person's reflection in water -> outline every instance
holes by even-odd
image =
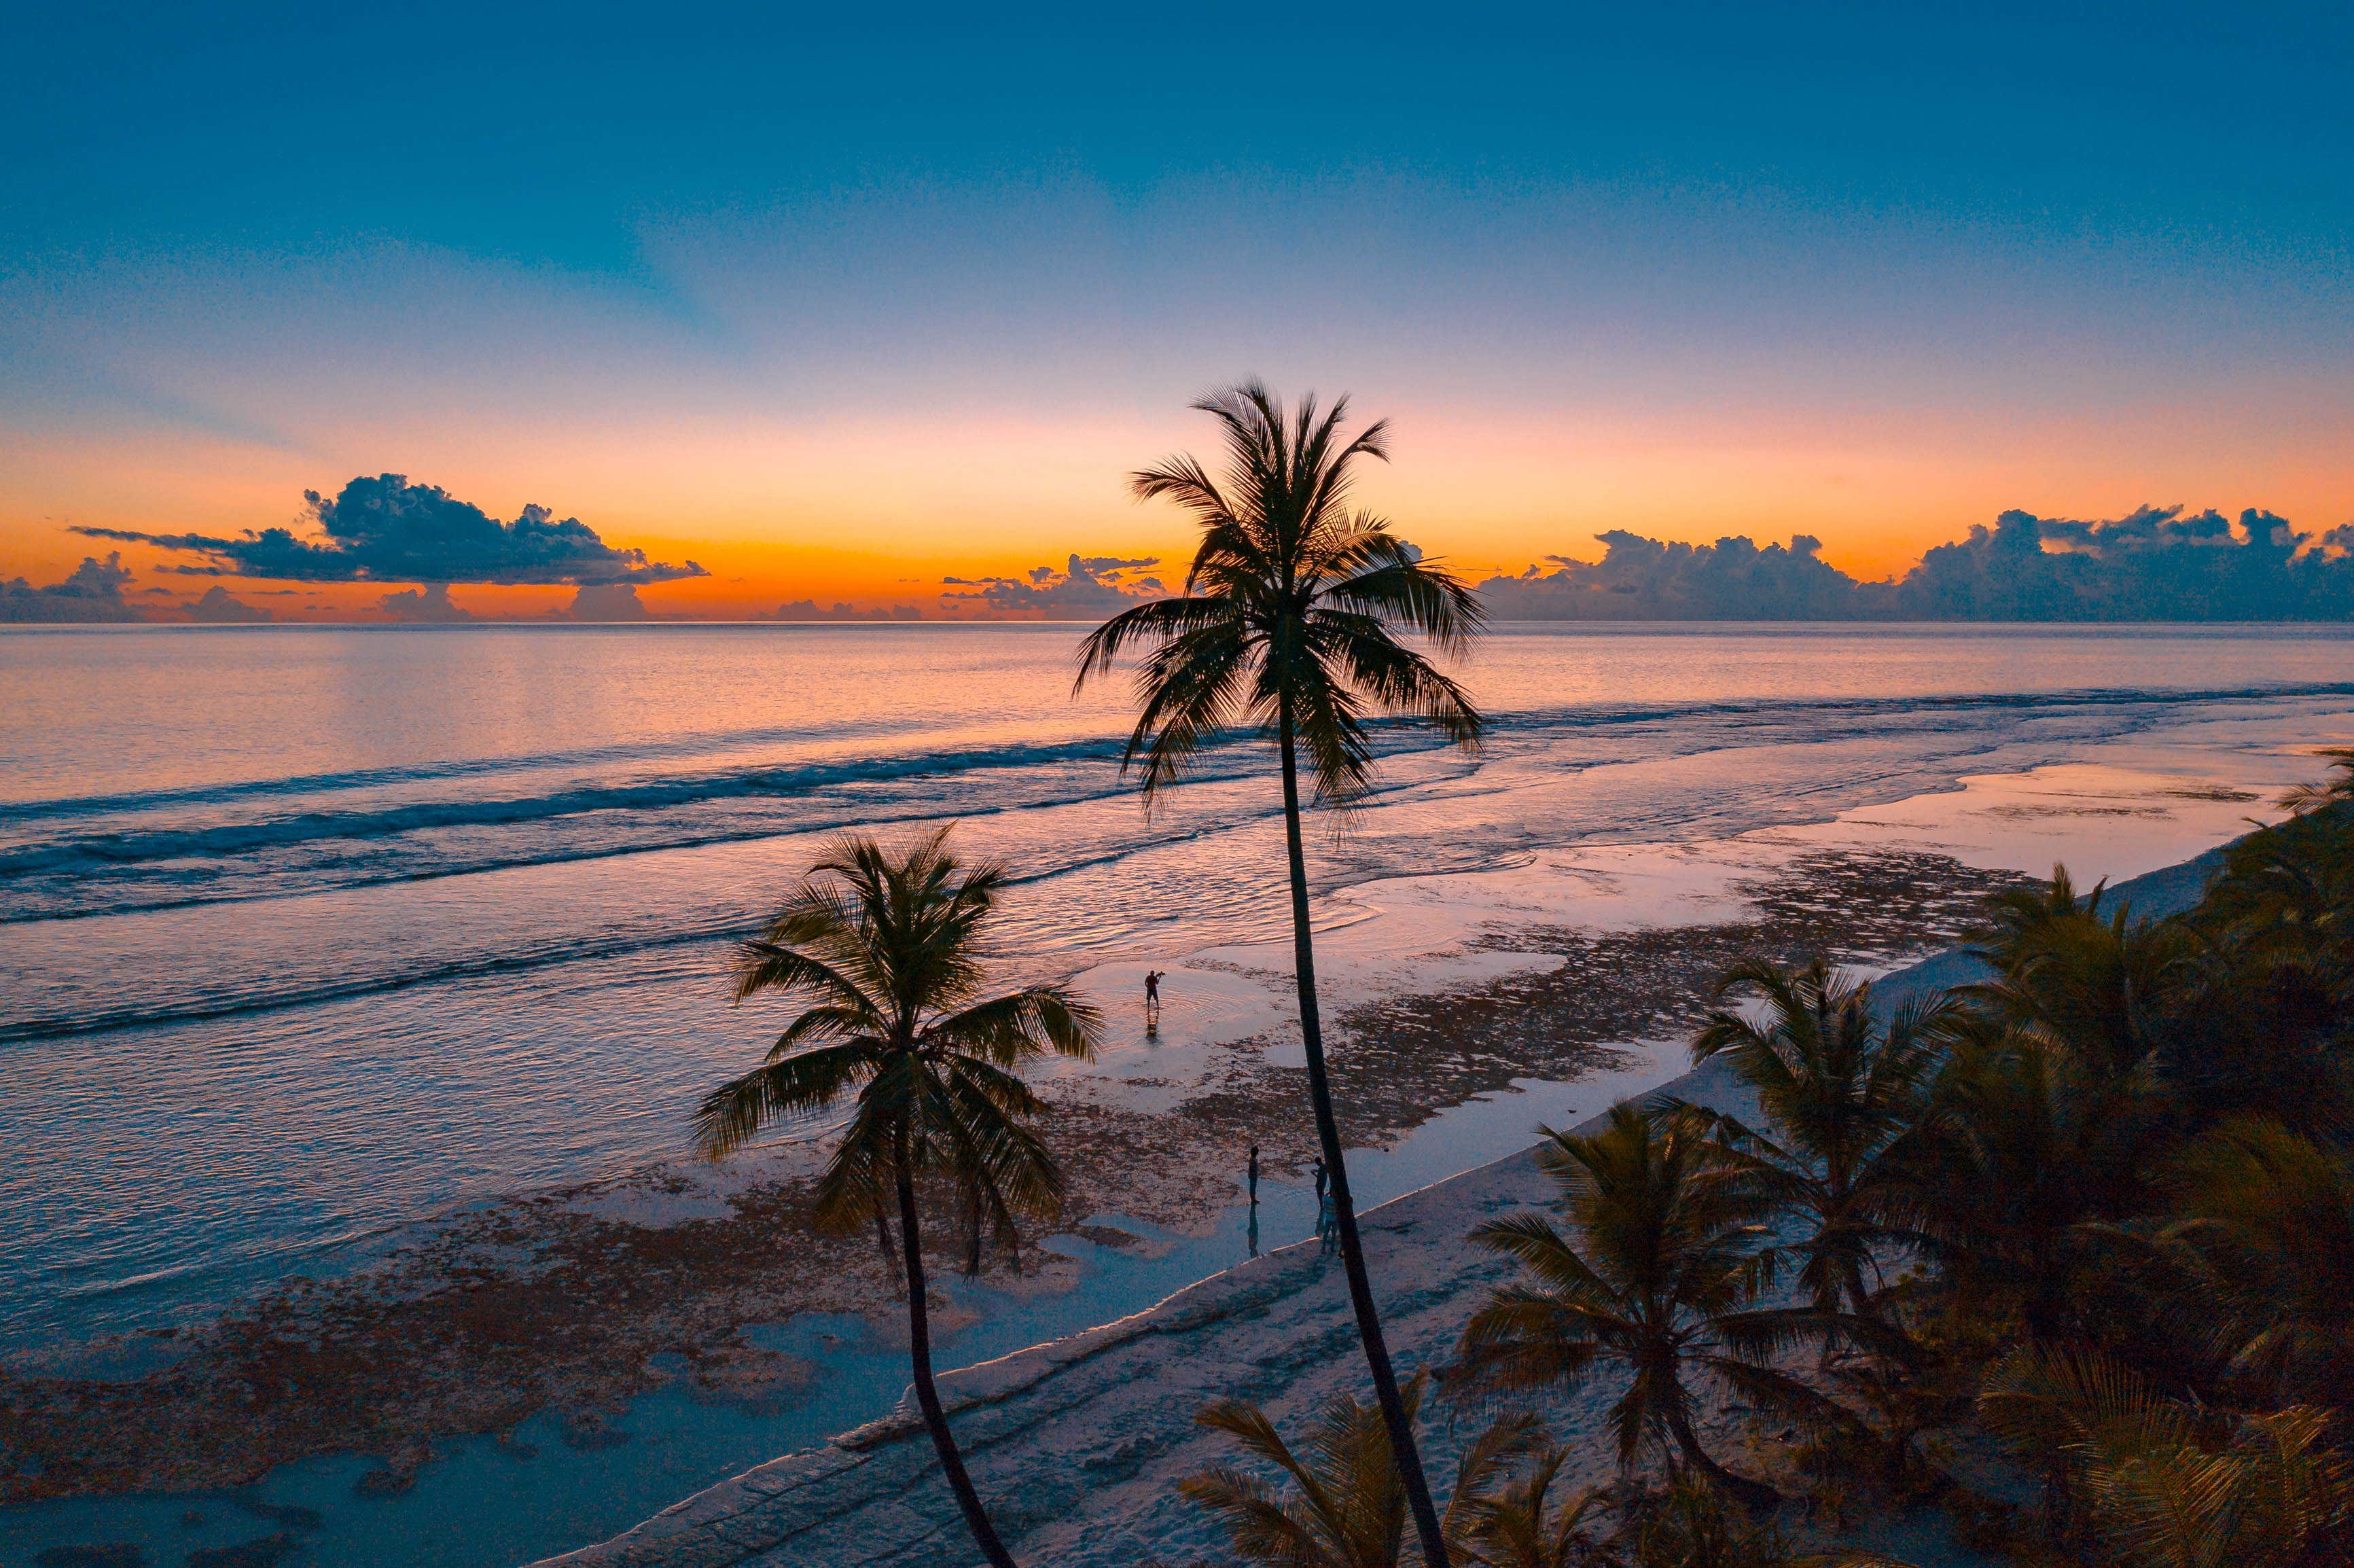
[[[1247,1242],[1250,1258],[1257,1258],[1260,1255],[1260,1227],[1258,1208],[1255,1205],[1248,1210]]]

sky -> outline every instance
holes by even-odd
[[[616,8],[463,6],[12,6],[1,16],[0,575],[46,586],[117,551],[127,599],[165,612],[213,588],[288,617],[380,613],[388,595],[527,615],[620,593],[661,614],[753,615],[787,605],[1020,613],[1024,592],[1087,598],[1180,575],[1189,539],[1176,513],[1128,499],[1127,472],[1212,436],[1191,398],[1248,374],[1393,420],[1394,461],[1361,494],[1414,542],[1478,577],[1559,556],[1597,560],[1606,530],[1683,542],[1810,535],[1840,569],[1880,578],[2007,510],[2102,520],[2147,505],[2265,509],[2318,535],[2354,516],[2354,13],[2341,5],[1068,8]],[[186,544],[274,529],[330,545],[318,503],[390,473],[499,521],[577,522],[616,567],[432,588],[413,555],[267,578],[267,561]]]

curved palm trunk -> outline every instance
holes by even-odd
[[[992,1568],[1017,1568],[1013,1558],[1000,1541],[964,1467],[936,1390],[931,1366],[925,1281],[921,1256],[917,1212],[911,1176],[903,1160],[896,1175],[907,1292],[913,1379],[920,1408],[950,1486],[975,1542]]]
[[[1325,1066],[1315,985],[1293,723],[1288,699],[1279,707],[1279,741],[1295,939],[1295,967],[1310,1097],[1322,1152],[1328,1169],[1339,1243],[1357,1323],[1377,1396],[1421,1543],[1426,1568],[1447,1568],[1449,1559],[1439,1519],[1434,1506],[1386,1347],[1365,1267]]]
[[[1782,1499],[1777,1490],[1768,1485],[1740,1475],[1726,1468],[1705,1451],[1688,1418],[1679,1414],[1669,1417],[1669,1426],[1677,1445],[1688,1463],[1750,1510],[1764,1510],[1779,1504]]]

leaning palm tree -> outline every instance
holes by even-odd
[[[1225,1520],[1234,1549],[1244,1560],[1285,1568],[1397,1568],[1405,1554],[1405,1497],[1382,1413],[1343,1393],[1317,1414],[1303,1454],[1293,1450],[1261,1408],[1238,1401],[1219,1402],[1197,1414],[1198,1425],[1227,1434],[1249,1455],[1278,1467],[1292,1482],[1293,1495],[1285,1497],[1255,1477],[1225,1465],[1180,1481],[1182,1493]],[[1524,1412],[1494,1421],[1467,1446],[1441,1525],[1451,1549],[1464,1550],[1481,1521],[1495,1486],[1516,1462],[1545,1446],[1543,1423]],[[1426,1377],[1419,1372],[1400,1390],[1410,1420],[1417,1414]]]
[[[1458,1397],[1580,1384],[1599,1366],[1616,1362],[1629,1374],[1627,1388],[1607,1412],[1621,1468],[1630,1469],[1647,1451],[1676,1457],[1748,1502],[1777,1501],[1771,1489],[1729,1471],[1704,1450],[1696,1430],[1696,1379],[1722,1384],[1751,1402],[1819,1421],[1835,1418],[1829,1403],[1767,1362],[1768,1357],[1826,1326],[1811,1310],[1757,1307],[1776,1282],[1777,1260],[1760,1219],[1767,1210],[1755,1190],[1712,1137],[1709,1119],[1683,1108],[1652,1116],[1635,1104],[1614,1107],[1603,1129],[1589,1136],[1548,1131],[1537,1161],[1560,1186],[1584,1245],[1576,1246],[1541,1214],[1498,1220],[1473,1230],[1470,1240],[1520,1261],[1533,1280],[1499,1287],[1465,1329],[1455,1382]]]
[[[1390,532],[1383,520],[1346,504],[1358,459],[1387,460],[1386,424],[1378,420],[1352,438],[1342,432],[1346,397],[1320,414],[1311,396],[1290,414],[1255,379],[1193,405],[1219,420],[1229,451],[1226,476],[1216,480],[1191,455],[1130,476],[1138,499],[1172,498],[1193,515],[1204,533],[1181,595],[1137,607],[1108,621],[1082,643],[1076,693],[1139,645],[1147,650],[1136,679],[1140,715],[1123,753],[1123,769],[1140,766],[1146,810],[1183,774],[1206,742],[1246,724],[1278,748],[1283,793],[1298,993],[1311,1100],[1356,1321],[1427,1563],[1443,1568],[1445,1545],[1384,1338],[1366,1269],[1327,1073],[1315,981],[1299,778],[1304,762],[1316,804],[1345,810],[1369,792],[1374,762],[1367,710],[1427,719],[1458,746],[1477,747],[1483,721],[1460,687],[1394,634],[1403,628],[1449,656],[1464,652],[1484,621],[1475,595]]]
[[[1717,1120],[1759,1191],[1779,1213],[1802,1220],[1810,1234],[1796,1247],[1804,1259],[1797,1277],[1819,1313],[1876,1317],[1876,1289],[1865,1282],[1876,1245],[1902,1236],[1893,1201],[1903,1183],[1900,1164],[1907,1134],[1917,1122],[1941,1059],[1953,1010],[1941,1000],[1907,1002],[1884,1027],[1872,1011],[1869,985],[1847,980],[1820,958],[1793,973],[1760,958],[1734,965],[1717,986],[1717,1001],[1691,1046],[1695,1065],[1722,1055],[1755,1094],[1774,1137],[1723,1116]],[[1760,993],[1766,1006],[1755,1019],[1724,1004],[1743,990]]]
[[[815,1192],[818,1223],[833,1230],[854,1230],[896,1206],[906,1282],[915,1393],[952,1491],[981,1553],[997,1568],[1013,1565],[967,1474],[938,1394],[931,1366],[917,1184],[947,1183],[970,1213],[1049,1213],[1060,1203],[1065,1183],[1054,1160],[1028,1124],[1046,1108],[1016,1071],[1046,1050],[1088,1058],[1100,1024],[1094,1010],[1055,985],[988,995],[979,940],[1004,885],[1004,870],[992,863],[966,867],[948,850],[945,828],[893,853],[866,836],[839,838],[756,939],[743,944],[736,978],[737,1000],[775,991],[812,1003],[781,1033],[761,1066],[711,1091],[696,1114],[698,1143],[715,1160],[748,1141],[773,1118],[823,1112],[855,1092],[855,1104]]]

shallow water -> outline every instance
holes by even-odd
[[[1024,880],[1003,935],[1019,964],[1064,972],[1113,958],[1156,959],[1279,932],[1283,916],[1274,793],[1257,747],[1223,747],[1161,819],[1147,822],[1119,782],[1119,691],[1069,697],[1074,627],[1004,626],[10,630],[0,637],[0,683],[24,701],[0,746],[1,1134],[16,1156],[0,1174],[0,1329],[17,1355],[181,1320],[289,1271],[336,1268],[364,1239],[464,1200],[626,1170],[681,1151],[686,1105],[761,1038],[760,1020],[728,1010],[717,981],[726,948],[836,826],[960,819],[965,850],[1004,856]],[[1315,878],[1324,892],[1394,874],[1486,867],[1552,843],[1711,838],[1948,787],[1959,773],[2010,771],[2240,719],[2275,747],[2327,725],[2354,694],[2354,642],[2342,629],[1506,628],[1465,673],[1496,725],[1485,757],[1471,760],[1408,728],[1385,732],[1386,787],[1338,846],[1317,835]]]

